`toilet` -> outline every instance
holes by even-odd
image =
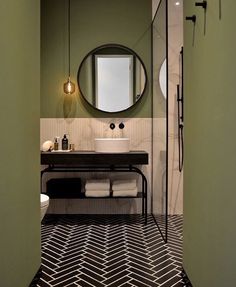
[[[41,222],[43,218],[46,213],[47,210],[49,205],[49,198],[48,196],[44,194],[40,194],[41,211]]]

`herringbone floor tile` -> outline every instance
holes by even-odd
[[[180,275],[182,262],[182,216],[170,216],[168,237],[169,243],[165,244],[151,215],[148,216],[148,224],[145,226],[143,217],[139,215],[47,215],[42,224],[42,264],[43,272],[38,287],[72,287],[76,286],[87,287],[148,287],[176,287],[184,286]]]

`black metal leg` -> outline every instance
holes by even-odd
[[[147,224],[147,202],[148,204],[147,200],[148,202],[147,197],[147,180],[145,176],[143,175],[145,174],[141,174],[143,182],[143,196],[144,202],[143,200],[144,208],[145,224]]]
[[[127,167],[117,167],[117,168],[113,166],[100,168],[96,166],[86,167],[70,167],[68,168],[64,167],[48,166],[48,167],[41,171],[41,194],[42,192],[43,178],[43,174],[49,172],[49,173],[60,172],[131,172],[138,173],[142,178],[142,214],[145,218],[145,224],[147,224],[147,203],[148,205],[147,198],[147,180],[145,176],[142,172],[141,170],[136,167],[131,166]]]
[[[145,185],[144,183],[145,187],[145,224],[147,224],[147,205],[148,201],[147,196],[147,180],[145,176],[144,177],[144,181]]]
[[[145,192],[144,179],[142,175],[142,216],[144,216],[144,206],[145,196]]]
[[[42,172],[41,170],[41,174],[40,187],[40,193],[42,193],[42,186],[43,182],[42,184],[43,175],[45,171],[44,169]]]

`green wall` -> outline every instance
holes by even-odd
[[[40,266],[40,230],[39,167],[39,123],[40,57],[40,17],[40,1],[22,0],[10,0],[0,2],[0,17],[1,21],[0,30],[1,39],[0,52],[0,85],[1,89],[0,122],[1,142],[0,179],[0,225],[1,229],[0,242],[0,286],[7,287],[28,287],[30,283]]]
[[[71,75],[74,82],[77,83],[77,72],[80,64],[87,53],[98,46],[109,43],[117,43],[128,47],[132,49],[140,56],[144,63],[147,70],[148,78],[148,83],[146,91],[141,101],[134,107],[125,112],[113,114],[100,112],[95,110],[86,103],[78,94],[78,89],[75,96],[64,96],[62,87],[67,78],[68,73],[67,14],[67,1],[63,0],[41,0],[41,118],[52,118],[75,117],[79,118],[88,117],[151,117],[151,87],[150,83],[151,63],[151,32],[152,10],[152,0],[71,0]]]
[[[184,76],[185,86],[185,155],[184,180],[184,267],[194,287],[230,287],[235,286],[236,278],[235,268],[236,264],[236,251],[235,247],[236,237],[236,230],[235,226],[236,210],[235,206],[236,200],[236,135],[235,131],[236,115],[236,75],[235,71],[236,63],[235,13],[236,9],[236,0],[222,1],[222,20],[219,19],[219,1],[209,0],[206,17],[206,35],[204,35],[204,16],[203,9],[194,7],[195,0],[184,1],[184,12],[185,16],[196,13],[197,17],[194,46],[192,46],[193,27],[192,23],[184,21],[184,50],[185,72]]]

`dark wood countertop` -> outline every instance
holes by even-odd
[[[68,152],[41,152],[41,164],[44,165],[148,165],[148,153],[144,151],[132,151],[125,153],[100,153],[92,151],[72,151]]]

